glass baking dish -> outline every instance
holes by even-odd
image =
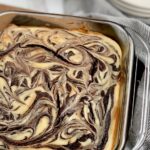
[[[82,29],[86,30],[99,32],[113,39],[117,42],[118,42],[121,48],[123,57],[122,66],[122,70],[121,70],[123,74],[121,90],[120,91],[120,103],[118,116],[118,120],[117,124],[118,130],[115,131],[117,135],[114,140],[115,141],[114,148],[115,149],[123,149],[126,139],[127,134],[128,116],[129,111],[130,97],[132,74],[133,58],[134,54],[134,50],[133,43],[131,39],[129,34],[120,26],[110,21],[91,19],[79,17],[61,15],[31,12],[7,11],[9,12],[4,12],[0,14],[0,19],[4,21],[0,23],[0,31],[1,31],[7,27],[8,25],[12,23],[17,25],[34,26],[41,26],[54,27],[72,30],[73,29]]]

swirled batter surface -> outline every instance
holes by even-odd
[[[120,75],[121,50],[117,43],[102,34],[91,32],[72,31],[60,29],[51,29],[44,27],[20,27],[13,25],[11,25],[1,33],[0,38],[0,150],[34,150],[38,149],[43,150],[99,150],[104,149],[109,137],[108,133],[112,118],[111,117],[111,113],[115,102],[114,90],[119,79]]]

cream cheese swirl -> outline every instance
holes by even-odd
[[[104,148],[108,138],[108,132],[111,119],[111,109],[113,108],[114,98],[114,89],[120,77],[121,51],[117,43],[102,34],[91,32],[72,31],[61,29],[51,29],[44,27],[20,27],[13,25],[11,25],[1,33],[0,38],[0,149],[9,150],[33,150],[37,149],[46,150],[100,150]]]

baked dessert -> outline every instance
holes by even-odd
[[[122,54],[119,45],[111,39],[99,33],[87,31],[80,31],[60,29],[56,28],[52,29],[44,27],[32,27],[11,25],[3,31],[0,36],[0,149],[21,150],[102,150],[112,150],[115,148],[118,138],[120,100],[119,98],[120,84],[120,77]]]

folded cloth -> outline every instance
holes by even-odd
[[[150,47],[150,19],[140,18],[135,18],[124,13],[119,11],[119,10],[112,5],[109,1],[103,0],[90,0],[92,1],[86,0],[65,0],[65,2],[64,9],[66,14],[69,14],[86,16],[102,20],[111,21],[118,24],[124,28],[131,36],[134,43],[135,48],[135,52],[136,58],[137,58],[145,65],[139,65],[138,72],[139,70],[138,74],[142,72],[145,68],[145,70],[141,79],[138,78],[138,84],[137,91],[135,97],[135,99],[130,127],[129,128],[127,141],[125,145],[125,150],[137,149],[144,150],[149,150],[150,148],[150,114],[148,113],[150,96],[148,92],[149,90],[149,84],[148,80],[149,76],[150,58],[149,59]],[[145,75],[148,74],[147,78]]]

